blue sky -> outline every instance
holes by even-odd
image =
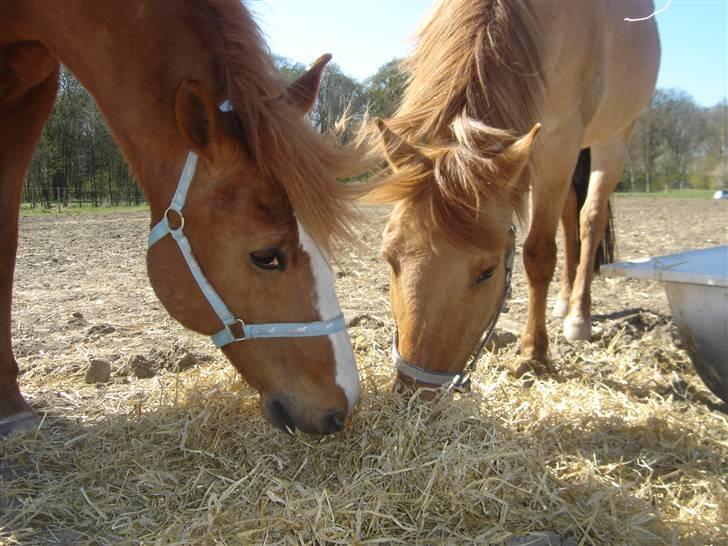
[[[335,61],[349,76],[362,80],[374,73],[378,67],[395,57],[404,57],[412,45],[411,38],[431,7],[432,0],[249,0],[248,4],[262,28],[273,53],[307,64],[326,52],[332,53]],[[684,89],[701,105],[711,106],[728,96],[728,0],[674,0],[666,11],[657,15],[663,51],[658,86]],[[660,9],[667,2],[658,0],[655,8]]]

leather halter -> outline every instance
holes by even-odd
[[[163,218],[151,229],[148,238],[148,249],[167,235],[171,235],[176,242],[200,290],[222,323],[224,328],[211,336],[216,347],[221,348],[231,343],[260,338],[281,338],[325,336],[336,333],[346,328],[346,323],[342,314],[328,320],[300,323],[284,323],[246,324],[243,320],[232,313],[207,279],[194,256],[190,243],[183,231],[186,222],[182,211],[186,202],[187,194],[196,170],[198,155],[191,150],[188,155],[175,192],[169,206],[165,211]],[[227,100],[218,107],[223,112],[230,112],[233,108]],[[174,228],[170,222],[170,214],[178,217]]]
[[[478,347],[463,370],[458,373],[427,370],[405,360],[398,351],[398,332],[395,326],[392,349],[392,361],[397,370],[404,375],[420,383],[437,387],[446,386],[448,390],[455,389],[467,391],[470,387],[470,374],[475,371],[478,359],[494,332],[496,324],[505,305],[506,300],[510,296],[513,266],[515,253],[515,240],[516,228],[512,223],[509,229],[510,241],[509,248],[505,257],[505,282],[501,301],[490,323],[481,337]]]

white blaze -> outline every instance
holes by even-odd
[[[333,274],[329,262],[301,224],[297,221],[300,245],[309,257],[312,270],[314,276],[317,299],[316,305],[321,320],[330,320],[341,314],[341,309],[335,293]],[[359,398],[359,378],[350,338],[346,328],[328,337],[332,344],[336,367],[336,382],[343,390],[347,398],[349,412],[353,407]]]

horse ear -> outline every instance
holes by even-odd
[[[332,55],[327,53],[319,57],[313,64],[310,69],[287,87],[286,97],[291,103],[305,115],[313,109],[317,97],[324,68],[331,59]]]
[[[375,122],[380,132],[384,144],[387,160],[394,169],[396,169],[406,164],[413,162],[422,164],[428,168],[432,168],[432,161],[420,152],[412,145],[393,131],[387,127],[382,119],[376,118]]]
[[[217,120],[218,112],[216,104],[211,96],[200,82],[186,78],[180,85],[177,91],[175,102],[175,116],[178,129],[192,150],[209,160],[213,159],[215,145],[217,138],[218,127]]]
[[[493,161],[500,176],[499,178],[508,184],[514,179],[519,176],[529,161],[531,150],[536,136],[542,127],[541,123],[536,123],[528,133],[517,140],[496,156]]]

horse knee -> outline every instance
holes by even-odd
[[[601,203],[587,203],[582,209],[580,213],[580,223],[582,235],[586,235],[600,229],[602,223],[605,222],[607,213],[606,202],[603,207]]]
[[[529,281],[534,284],[547,284],[552,278],[555,267],[557,251],[556,242],[553,240],[527,240],[524,246],[524,265]]]

